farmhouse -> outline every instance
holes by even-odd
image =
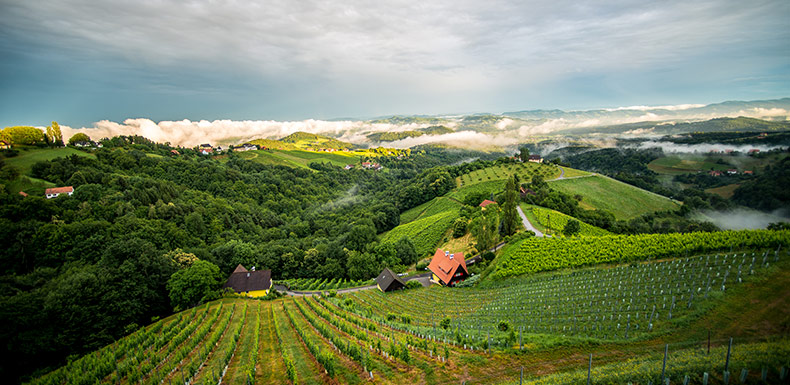
[[[479,208],[480,206],[483,210],[484,209],[489,205],[492,204],[496,204],[497,202],[490,200],[487,199],[485,200],[479,204]]]
[[[466,279],[469,275],[463,253],[456,253],[452,254],[447,251],[443,251],[438,248],[428,267],[432,273],[431,281],[435,283],[447,286],[452,286]]]
[[[727,173],[733,175],[738,173],[737,169],[729,169],[728,168]]]
[[[64,187],[61,187],[49,188],[45,190],[45,195],[47,199],[57,198],[60,194],[67,194],[70,196],[73,194],[74,190],[73,186],[68,186]]]
[[[254,144],[248,143],[244,143],[243,145],[234,148],[234,151],[243,151],[258,150],[259,148],[259,146]]]
[[[380,164],[376,163],[366,162],[362,162],[361,165],[362,168],[367,169],[380,170],[383,168]]]
[[[267,295],[272,285],[271,270],[264,270],[256,271],[254,267],[249,271],[240,264],[239,264],[222,288],[230,288],[237,293],[243,293],[250,297],[262,297]]]
[[[722,175],[721,171],[713,170],[709,172],[709,175],[718,177]]]
[[[11,149],[11,144],[5,141],[0,141],[0,149]]]
[[[376,277],[377,287],[383,292],[393,291],[404,288],[405,284],[401,278],[391,270],[388,268],[384,268],[377,278]]]
[[[539,155],[530,155],[528,161],[530,162],[541,163],[543,160],[543,158]]]

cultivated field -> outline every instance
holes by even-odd
[[[515,174],[519,176],[522,182],[526,182],[530,181],[533,175],[541,175],[546,180],[558,178],[561,172],[559,168],[555,166],[539,163],[527,162],[523,163],[504,164],[490,167],[465,174],[456,179],[458,187],[462,187],[484,182],[493,181],[503,181]]]
[[[349,152],[316,152],[296,150],[254,150],[236,153],[240,156],[246,159],[265,164],[278,165],[293,167],[297,167],[308,168],[309,163],[314,162],[327,162],[340,167],[350,164],[358,164],[360,161],[360,157]]]
[[[424,288],[384,294],[376,290],[359,291],[330,298],[306,297],[263,301],[248,299],[225,299],[187,310],[143,328],[119,341],[34,380],[33,384],[170,384],[189,380],[189,384],[373,383],[478,384],[517,383],[523,367],[524,381],[538,384],[585,383],[591,353],[593,383],[658,383],[662,372],[673,383],[682,383],[686,375],[692,383],[701,383],[706,372],[712,383],[721,383],[726,364],[732,380],[745,369],[749,381],[759,381],[764,369],[767,382],[776,383],[789,366],[790,341],[780,327],[790,319],[787,309],[790,259],[786,251],[761,250],[698,255],[641,263],[535,274],[488,282],[477,288]],[[726,354],[730,335],[736,338],[728,361]],[[712,331],[711,348],[708,354],[704,334]],[[722,322],[730,326],[729,330],[712,328]],[[724,320],[710,318],[734,311]],[[671,352],[663,367],[664,348]],[[757,331],[745,322],[761,324]]]

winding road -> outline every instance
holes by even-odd
[[[535,228],[527,218],[522,209],[520,206],[517,206],[517,210],[522,220],[522,222],[525,228],[526,229],[534,232],[537,237],[544,237],[544,234],[540,231]]]

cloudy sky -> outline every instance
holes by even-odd
[[[316,2],[312,1],[0,0],[0,126],[23,124],[47,125],[52,119],[73,127],[87,126],[104,119],[117,122],[130,118],[160,120],[292,120],[372,117],[395,114],[438,114],[506,111],[542,108],[580,109],[634,105],[656,105],[790,97],[790,0],[643,1],[627,0],[601,1],[556,0],[544,1],[370,1]]]

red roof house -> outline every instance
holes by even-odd
[[[60,194],[67,194],[70,196],[73,194],[74,190],[73,186],[68,186],[64,187],[61,187],[49,188],[45,190],[45,194],[47,199],[57,198]]]
[[[457,283],[466,279],[469,275],[463,253],[452,253],[438,249],[428,267],[433,274],[431,280],[437,283],[448,286],[453,286]]]
[[[485,208],[486,207],[491,204],[496,204],[497,202],[490,200],[487,199],[480,203],[479,207]]]

